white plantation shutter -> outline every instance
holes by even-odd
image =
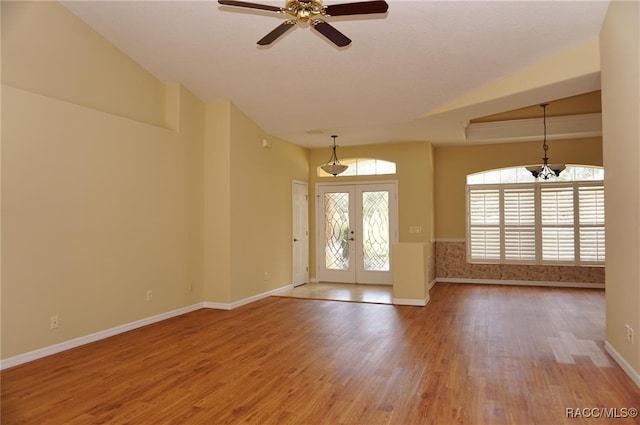
[[[467,184],[468,258],[470,262],[534,264],[604,265],[605,258],[604,197],[604,187],[601,181],[575,181],[540,183],[488,184]]]
[[[484,189],[475,189],[470,191],[469,200],[469,211],[470,223],[473,225],[500,225],[500,193],[499,189],[492,189],[488,190]]]
[[[476,188],[474,189],[469,189],[468,196],[468,238],[469,242],[468,251],[468,255],[471,261],[494,260],[500,260],[501,243],[500,236],[500,193],[499,189],[488,189]]]
[[[574,261],[575,257],[574,230],[573,228],[542,228],[542,258],[544,261],[565,262],[569,263]]]
[[[500,228],[488,228],[476,227],[471,229],[470,234],[471,243],[470,252],[470,258],[473,260],[500,260]]]
[[[575,258],[574,207],[574,195],[572,186],[566,187],[541,187],[541,223],[542,245],[542,261],[567,262],[573,262]]]
[[[541,213],[542,225],[559,225],[572,226],[574,222],[574,214],[573,187],[541,187]]]
[[[470,262],[534,264],[605,265],[604,188],[603,183],[604,171],[602,167],[582,166],[568,166],[563,173],[563,179],[555,181],[532,181],[530,173],[526,173],[519,167],[489,171],[467,175],[467,236],[468,258]]]
[[[580,262],[594,262],[603,263],[605,258],[605,240],[604,217],[604,187],[601,185],[593,185],[595,186],[580,187],[578,191],[579,203]]]
[[[505,260],[512,260],[521,262],[526,261],[536,261],[535,224],[535,194],[533,186],[527,186],[527,187],[511,188],[505,188],[503,192],[504,242],[504,256]]]

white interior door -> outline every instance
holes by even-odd
[[[372,183],[351,185],[318,185],[318,226],[319,232],[318,243],[318,280],[326,282],[363,283],[392,284],[391,256],[391,245],[397,241],[397,183]]]
[[[293,239],[292,243],[293,261],[293,270],[292,283],[294,287],[308,282],[309,278],[308,258],[309,256],[308,244],[309,239],[308,228],[308,183],[295,181],[294,180],[292,190],[292,201],[293,209],[292,213],[293,221],[292,231]]]

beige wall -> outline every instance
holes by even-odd
[[[636,382],[640,386],[640,264],[638,260],[640,256],[640,128],[639,120],[640,106],[640,2],[612,1],[600,35],[602,70],[603,135],[607,218],[606,223],[607,240],[606,281],[607,290],[606,305],[607,328],[606,340],[635,372]],[[632,326],[635,332],[635,344],[627,343],[625,335],[625,324]]]
[[[309,169],[310,193],[314,195],[316,183],[350,182],[364,181],[393,180],[398,180],[399,242],[431,242],[433,238],[433,149],[430,143],[419,142],[349,147],[338,147],[338,158],[375,158],[395,162],[397,166],[396,175],[349,177],[317,177],[316,168],[326,163],[331,153],[329,139],[327,148],[311,150]],[[316,263],[316,248],[315,227],[316,213],[315,196],[310,196],[310,268],[311,278],[315,277]],[[416,234],[409,233],[409,226],[422,226],[422,233]],[[429,252],[429,262],[433,253]]]
[[[231,300],[236,301],[288,285],[292,283],[292,180],[308,180],[308,150],[267,135],[236,107],[231,108],[231,118],[230,158],[231,164],[230,240],[231,262]],[[270,147],[265,149],[262,145],[262,139],[268,139]],[[269,275],[265,281],[264,273]]]
[[[202,141],[204,137],[204,104],[178,85],[165,86],[93,32],[57,3],[2,2],[2,325],[2,359],[196,303],[202,299]],[[166,121],[166,111],[178,132],[156,125]],[[48,320],[55,315],[59,317],[59,328],[51,331]],[[146,302],[146,291],[153,290],[153,302]]]
[[[165,107],[165,86],[103,40],[57,3],[2,3],[2,248],[2,359],[182,307],[202,300],[202,177],[203,104],[185,90],[172,86]],[[166,110],[172,110],[174,124],[180,123],[180,133],[146,123],[164,121]],[[57,314],[60,328],[51,331],[48,318]],[[146,302],[146,291],[153,290],[153,302]]]
[[[207,128],[205,140],[204,174],[205,178],[205,282],[205,302],[230,303],[291,284],[292,264],[291,237],[292,231],[292,180],[306,181],[308,176],[308,150],[269,136],[232,104],[226,100],[207,105]],[[271,146],[265,149],[262,145],[262,140],[269,140]]]
[[[178,133],[4,85],[2,95],[2,202],[2,357],[8,357],[192,304],[201,299],[201,168],[198,163],[202,148],[203,105],[185,91],[182,95],[184,132]],[[59,315],[60,329],[49,330],[49,316]],[[146,290],[153,290],[153,302],[146,302]]]
[[[231,279],[231,256],[230,243],[231,239],[230,216],[231,189],[230,182],[230,131],[231,103],[227,101],[220,101],[206,105],[206,124],[203,161],[204,166],[203,179],[204,223],[203,227],[204,241],[203,245],[204,271],[204,300],[225,303],[229,303],[231,299],[230,285]]]
[[[2,300],[2,359],[7,358],[206,301],[228,304],[291,283],[291,181],[308,179],[308,150],[270,137],[271,149],[261,146],[265,134],[228,101],[206,105],[178,84],[164,85],[101,38],[57,3],[2,3]],[[60,328],[49,330],[49,317],[58,315]],[[83,71],[65,70],[70,62]],[[153,290],[153,301],[146,302],[147,290]]]
[[[465,216],[466,200],[465,195],[466,175],[486,170],[523,165],[540,164],[542,155],[542,147],[540,142],[525,142],[521,143],[441,147],[435,147],[435,239],[466,239],[466,221]],[[549,141],[549,156],[552,162],[563,162],[569,164],[602,165],[602,138],[592,138],[588,139]]]
[[[147,72],[57,2],[46,2],[2,1],[2,80],[4,84],[97,110],[157,125],[165,125],[165,86],[156,78]]]

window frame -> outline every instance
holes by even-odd
[[[604,180],[579,180],[575,181],[538,181],[522,183],[504,183],[466,184],[466,228],[467,262],[473,264],[554,265],[580,266],[593,267],[601,267],[605,265],[605,259],[604,242],[600,250],[599,240],[600,234],[604,238],[604,218],[599,222],[598,214],[604,217]],[[534,238],[535,252],[534,259],[509,259],[506,247],[506,229],[511,228],[515,229],[519,227],[526,229],[531,224],[517,225],[505,223],[505,193],[510,191],[533,192],[534,202],[533,208],[534,220]],[[573,219],[571,225],[567,223],[547,224],[542,223],[542,195],[544,191],[549,189],[553,191],[559,189],[570,189],[573,197],[572,208]],[[543,229],[562,229],[571,228],[573,232],[573,259],[569,261],[544,259],[543,252]],[[487,193],[498,191],[498,212],[499,218],[497,224],[482,224],[472,223],[471,196],[473,191]],[[478,258],[474,253],[477,247],[472,244],[472,231],[484,229],[485,234],[491,229],[494,236],[493,245],[485,240],[484,247],[491,246],[495,250],[495,244],[499,243],[499,255],[494,255],[490,258]],[[602,211],[596,211],[596,223],[583,223],[580,218],[581,190],[595,193],[596,200],[594,205],[598,206],[601,198]],[[581,255],[581,249],[584,243],[593,243],[592,239],[586,242],[587,229],[596,229],[590,231],[591,238],[595,238],[595,256],[598,260],[585,260],[586,255]],[[499,239],[495,240],[495,232],[498,228]],[[585,233],[585,239],[581,239],[581,231]],[[586,204],[583,209],[587,208]]]

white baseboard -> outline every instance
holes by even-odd
[[[5,359],[0,362],[0,370],[2,370],[22,364],[87,344],[145,326],[200,309],[204,307],[203,303],[196,304],[153,316],[101,331],[60,343],[32,351]]]
[[[424,300],[416,299],[407,299],[393,298],[392,303],[395,305],[400,305],[421,306],[425,306],[429,303],[430,299],[429,291],[435,286],[436,282],[435,279],[428,284],[427,292],[427,296]]]
[[[268,297],[278,292],[291,288],[293,286],[290,284],[284,286],[249,297],[241,300],[230,303],[221,303],[205,302],[204,305],[205,308],[226,310],[231,310],[260,300]]]
[[[608,341],[605,341],[605,349],[611,356],[616,362],[638,387],[640,388],[640,373],[634,370],[631,366],[615,349]]]
[[[431,281],[428,286],[428,291],[429,291],[434,287],[437,282],[437,279],[435,279]]]
[[[8,358],[0,361],[0,370],[9,368],[48,356],[116,335],[138,328],[197,310],[204,308],[226,310],[230,310],[259,300],[267,297],[274,293],[290,287],[289,285],[262,293],[248,298],[230,303],[225,303],[203,302],[164,313],[98,332],[46,347]]]
[[[437,283],[462,283],[481,284],[504,285],[536,286],[555,287],[577,288],[594,289],[604,289],[606,284],[600,283],[591,283],[569,282],[538,281],[520,280],[481,279],[470,278],[436,278]]]
[[[395,305],[412,306],[417,306],[422,307],[426,306],[429,302],[430,301],[430,297],[428,294],[425,300],[417,299],[409,299],[393,298],[391,302]]]
[[[229,303],[225,303],[207,302],[207,301],[203,303],[203,307],[209,309],[226,310],[230,310],[232,309],[231,305],[233,304]]]

